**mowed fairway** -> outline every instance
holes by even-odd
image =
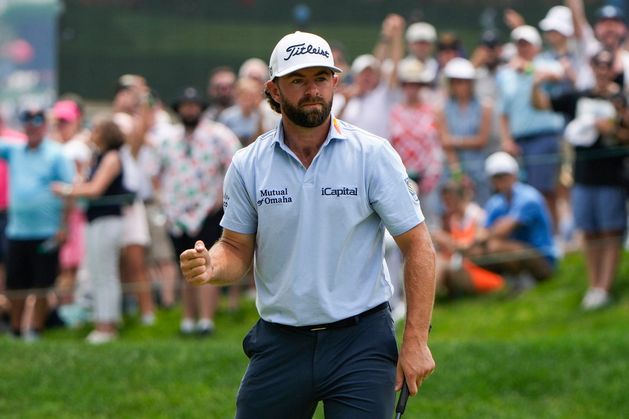
[[[405,418],[619,418],[629,416],[627,389],[629,382],[629,257],[625,255],[615,288],[616,301],[612,307],[593,313],[581,313],[578,303],[585,288],[585,270],[580,256],[572,255],[563,262],[557,278],[515,298],[499,295],[437,303],[431,346],[438,365],[436,373],[425,383],[420,394],[409,401]],[[241,349],[241,339],[257,318],[252,302],[246,302],[243,311],[235,315],[222,311],[217,319],[218,331],[214,337],[204,340],[180,338],[177,332],[178,310],[159,312],[157,327],[142,328],[134,318],[127,319],[120,341],[101,347],[90,347],[82,341],[88,330],[59,330],[46,333],[44,341],[31,345],[0,338],[0,417],[5,418],[185,418],[233,418],[236,392],[247,361]],[[323,418],[321,408],[315,417]]]

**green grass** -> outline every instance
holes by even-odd
[[[629,375],[629,279],[629,259],[626,255],[614,289],[615,305],[597,312],[585,313],[578,308],[585,285],[585,272],[581,257],[574,254],[564,261],[555,279],[515,298],[498,295],[438,302],[434,314],[431,347],[438,366],[434,375],[426,381],[419,395],[410,401],[404,418],[625,418],[629,408],[626,386]],[[0,338],[0,418],[82,418],[89,417],[158,418],[233,418],[235,394],[247,363],[241,347],[241,339],[257,318],[252,302],[247,304],[237,316],[221,311],[217,318],[218,331],[214,337],[205,340],[180,338],[177,333],[179,310],[159,312],[157,327],[141,327],[135,318],[127,318],[119,341],[103,347],[90,347],[83,342],[87,329],[49,331],[42,342],[32,345]],[[323,418],[320,410],[315,417]]]

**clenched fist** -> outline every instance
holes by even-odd
[[[180,266],[183,277],[188,283],[195,285],[200,285],[207,284],[211,277],[211,266],[210,255],[203,242],[199,240],[195,244],[195,248],[184,251],[180,256]]]

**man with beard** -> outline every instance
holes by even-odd
[[[174,248],[177,255],[194,245],[198,239],[212,244],[220,237],[221,231],[219,223],[223,214],[222,207],[222,187],[224,177],[233,155],[240,146],[238,138],[225,126],[208,120],[201,120],[201,116],[206,107],[206,103],[195,88],[187,87],[171,106],[182,122],[170,138],[165,138],[158,146],[160,160],[159,185],[159,194],[167,220]],[[184,284],[182,297],[183,309],[183,318],[180,325],[181,334],[188,335],[195,333],[204,336],[210,335],[214,330],[213,318],[217,307],[219,294],[217,288],[211,285],[195,288],[188,284]]]
[[[411,394],[416,394],[420,384],[436,367],[427,344],[435,288],[435,254],[417,197],[400,160],[388,141],[335,118],[330,112],[339,69],[335,65],[329,44],[317,35],[297,31],[281,39],[270,56],[270,79],[266,84],[266,94],[273,108],[282,114],[279,125],[236,154],[225,179],[221,239],[207,250],[201,241],[180,256],[182,271],[188,283],[226,285],[238,281],[253,267],[260,319],[244,339],[243,348],[250,361],[238,394],[236,418],[311,418],[319,401],[323,401],[326,417],[384,418],[393,414],[394,397],[405,379]],[[388,300],[393,292],[384,257],[383,237],[385,227],[391,232],[405,257],[405,283],[407,318],[399,358]]]

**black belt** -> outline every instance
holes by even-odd
[[[337,321],[330,323],[316,325],[298,326],[292,326],[275,323],[270,323],[281,327],[291,329],[293,330],[308,331],[312,332],[325,330],[343,328],[356,325],[362,320],[371,315],[389,308],[389,302],[384,302],[368,310],[353,316]]]

